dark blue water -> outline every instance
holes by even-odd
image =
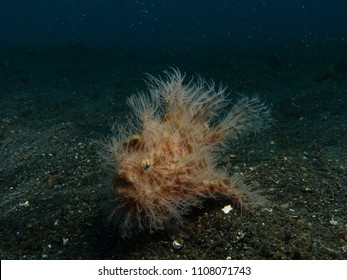
[[[179,0],[175,1],[171,0],[67,0],[0,0],[0,42],[1,46],[82,44],[92,46],[112,46],[141,49],[146,48],[179,49],[201,48],[250,47],[267,46],[291,43],[299,43],[308,44],[313,42],[329,40],[347,40],[347,1],[343,0],[231,0]]]

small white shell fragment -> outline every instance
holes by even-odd
[[[230,206],[232,205],[226,205],[223,209],[222,207],[222,211],[226,214],[228,214],[234,209]]]
[[[329,222],[331,225],[337,226],[339,224],[338,221],[334,220],[334,218],[333,216]]]
[[[19,206],[25,207],[29,207],[30,205],[29,201],[25,201],[24,203],[19,203]]]
[[[264,208],[261,210],[271,213],[273,212],[273,209],[271,208]]]
[[[69,239],[68,238],[64,238],[63,236],[62,242],[64,247],[66,245]]]
[[[183,240],[175,240],[172,242],[173,248],[178,250],[182,248],[183,246]]]

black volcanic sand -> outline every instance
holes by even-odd
[[[0,207],[0,259],[346,259],[347,253],[346,195],[347,189],[347,44],[330,43],[318,45],[282,47],[264,50],[228,50],[180,52],[136,52],[113,49],[90,49],[77,45],[54,49],[9,49],[0,51]],[[187,216],[185,231],[191,234],[181,249],[173,249],[172,241],[164,231],[153,234],[143,233],[129,240],[123,240],[105,224],[106,214],[101,210],[110,187],[110,174],[105,174],[91,141],[110,135],[113,123],[123,118],[128,109],[125,101],[127,96],[145,88],[144,73],[156,75],[174,65],[189,75],[196,73],[229,86],[235,100],[239,94],[250,95],[257,94],[272,107],[274,123],[270,129],[234,143],[221,161],[221,165],[231,163],[233,172],[242,173],[247,183],[264,192],[270,202],[268,207],[242,212],[235,204],[232,212],[228,215],[220,210],[231,202],[224,199],[206,201],[203,208],[194,210]]]

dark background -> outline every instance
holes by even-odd
[[[0,0],[0,46],[52,46],[72,44],[82,44],[87,46],[118,47],[141,49],[150,48],[173,49],[243,47],[263,47],[280,44],[295,43],[309,44],[313,42],[329,40],[346,40],[347,32],[347,1],[343,0],[280,0],[231,0],[227,1],[217,0],[150,0],[146,1],[124,0]]]

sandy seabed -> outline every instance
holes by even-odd
[[[289,46],[260,50],[228,50],[183,52],[139,52],[114,49],[92,49],[77,45],[60,48],[31,48],[1,49],[0,57],[0,259],[274,259],[347,259],[347,253],[347,199],[347,44],[330,42],[308,46]],[[103,171],[92,141],[110,135],[112,124],[123,119],[128,110],[126,98],[139,90],[145,90],[144,72],[156,76],[173,66],[190,76],[197,74],[228,86],[231,92],[230,98],[236,101],[240,94],[252,97],[255,93],[271,107],[274,120],[272,127],[260,133],[235,142],[220,162],[221,166],[230,164],[234,173],[242,174],[247,184],[264,192],[270,202],[268,206],[246,212],[235,206],[229,215],[220,210],[231,202],[224,199],[206,201],[204,207],[195,209],[186,218],[186,230],[190,235],[181,249],[175,249],[165,230],[153,234],[143,233],[130,239],[123,239],[106,224],[105,214],[102,210],[106,194],[111,187],[110,176]]]

